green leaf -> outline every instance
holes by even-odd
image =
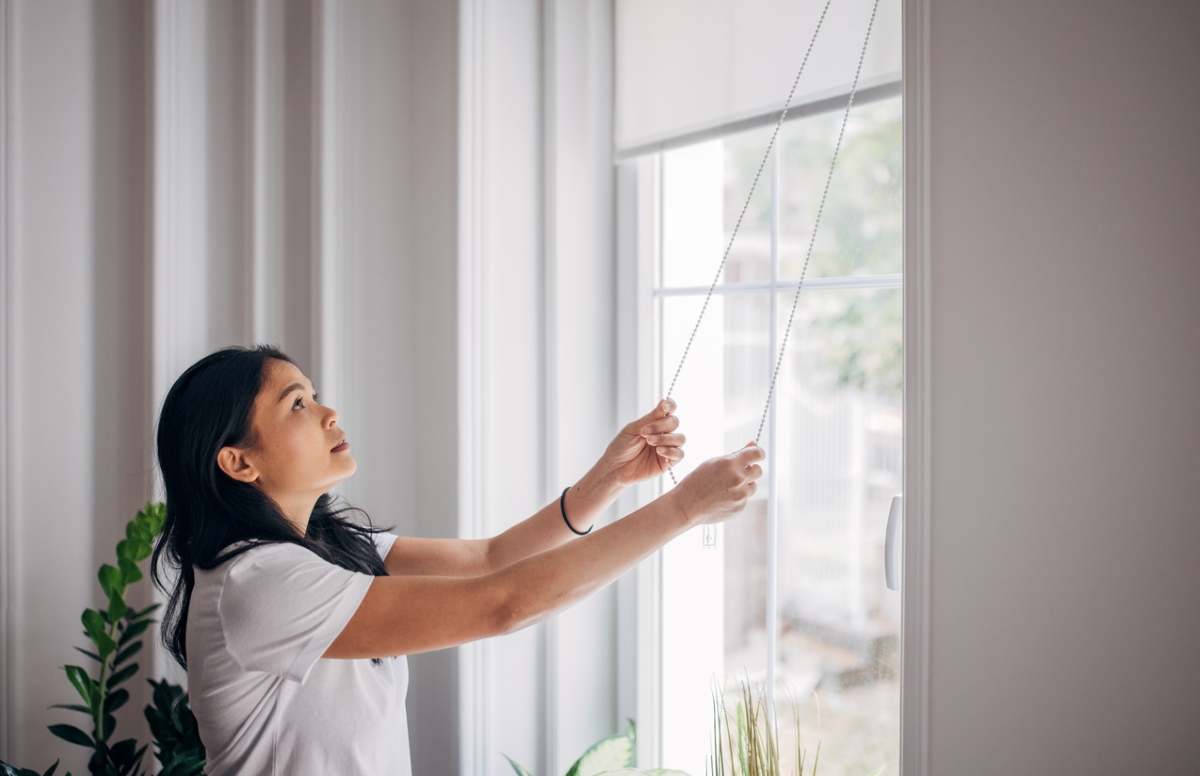
[[[867,776],[881,776],[886,766],[881,766],[870,774]]]
[[[513,769],[517,776],[532,776],[525,769],[508,756],[502,753],[505,758]]]
[[[140,514],[126,524],[126,538],[132,542],[138,541],[148,543],[153,539],[147,520]]]
[[[127,586],[142,579],[143,575],[138,565],[127,558],[123,558],[118,561],[120,570],[124,583]]]
[[[112,760],[119,768],[128,764],[136,756],[137,746],[137,740],[130,738],[117,742],[110,747],[110,756]]]
[[[118,557],[123,558],[136,564],[150,556],[152,549],[149,541],[138,537],[132,537],[121,541],[118,545]]]
[[[124,582],[124,576],[119,569],[107,564],[103,564],[99,570],[97,576],[102,589],[106,597],[111,598],[115,590],[123,593],[125,585]]]
[[[81,619],[87,634],[92,641],[98,644],[98,636],[105,633],[105,624],[104,619],[100,613],[90,608],[84,610]]]
[[[130,697],[129,692],[123,688],[119,688],[110,693],[105,700],[105,712],[114,712],[127,703]]]
[[[115,728],[116,721],[114,716],[108,713],[102,715],[100,734],[101,741],[106,741],[112,733]]]
[[[152,537],[156,537],[161,533],[166,520],[167,512],[165,503],[161,502],[156,502],[152,504],[148,503],[144,506],[142,511],[138,513],[137,519],[144,519],[151,531]]]
[[[593,746],[576,761],[567,773],[567,776],[596,776],[611,771],[633,767],[636,749],[635,744],[635,729],[632,722],[626,732],[602,740]]]
[[[115,590],[109,600],[109,608],[107,614],[107,618],[111,623],[115,623],[125,616],[128,611],[128,607],[124,601],[122,591]]]
[[[95,710],[99,696],[99,689],[96,683],[82,667],[69,665],[64,667],[69,680],[76,689],[89,708],[89,714]]]
[[[139,750],[136,739],[126,739],[113,745],[110,751],[110,757],[117,770],[118,776],[126,776],[136,771],[142,760],[148,747],[144,744]]]
[[[36,771],[32,769],[14,767],[0,760],[0,776],[53,776],[60,762],[56,760],[44,774],[40,774]],[[70,776],[69,771],[65,776]]]
[[[49,708],[58,708],[76,711],[90,716],[92,712],[88,707],[76,704],[55,704]]]
[[[167,765],[160,771],[159,776],[194,776],[201,773],[205,763],[205,758],[192,755],[179,754],[169,759]]]
[[[73,726],[65,724],[49,725],[49,729],[52,734],[71,743],[92,748],[94,745],[92,738],[81,730]]]
[[[75,650],[81,653],[98,662],[102,662],[99,656],[92,652],[83,649],[78,647],[74,647]]]
[[[97,649],[102,660],[106,659],[116,650],[118,646],[111,636],[106,633],[102,632],[96,642]]]
[[[104,617],[97,611],[86,608],[81,617],[86,633],[96,646],[100,659],[106,659],[116,648],[116,644],[106,631]]]
[[[131,664],[113,674],[110,678],[108,684],[109,688],[114,687],[125,681],[138,671],[139,667],[138,663],[131,663]]]
[[[130,624],[120,636],[120,645],[122,647],[134,638],[138,636],[146,630],[153,622],[149,620],[141,620]]]
[[[132,609],[126,617],[127,621],[132,622],[149,616],[160,608],[161,604],[155,603],[135,613]]]
[[[113,663],[113,667],[119,666],[142,649],[143,644],[141,641],[137,641],[121,650],[114,659]]]

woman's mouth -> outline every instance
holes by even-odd
[[[330,450],[331,453],[339,453],[344,452],[350,449],[350,445],[343,436],[340,442]]]

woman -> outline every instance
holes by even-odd
[[[593,534],[592,522],[629,484],[660,474],[683,457],[684,439],[669,399],[621,431],[596,465],[558,500],[493,539],[443,540],[398,537],[346,520],[349,509],[335,507],[327,492],[357,468],[335,411],[320,404],[310,382],[286,355],[270,347],[223,349],[197,362],[180,377],[165,398],[158,429],[158,456],[166,491],[167,520],[152,561],[156,583],[174,577],[163,628],[164,643],[187,671],[191,701],[208,754],[207,774],[408,774],[410,770],[404,698],[408,681],[406,655],[509,633],[547,618],[602,588],[674,537],[694,526],[738,515],[755,489],[763,453],[755,446],[704,463],[669,493]]]

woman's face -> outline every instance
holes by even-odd
[[[270,360],[263,386],[256,399],[253,414],[254,445],[239,451],[228,467],[222,461],[222,468],[236,478],[253,482],[284,508],[292,501],[314,499],[354,473],[356,466],[344,433],[338,426],[338,412],[319,404],[310,380],[294,365],[286,361]],[[243,477],[236,476],[240,464]]]

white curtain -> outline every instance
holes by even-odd
[[[616,0],[616,102],[614,140],[618,151],[777,109],[783,104],[825,5],[825,0]],[[809,100],[844,90],[851,84],[875,0],[831,0],[822,28],[793,101]],[[898,79],[901,65],[901,20],[899,0],[880,0],[863,67],[862,81],[865,85]]]

